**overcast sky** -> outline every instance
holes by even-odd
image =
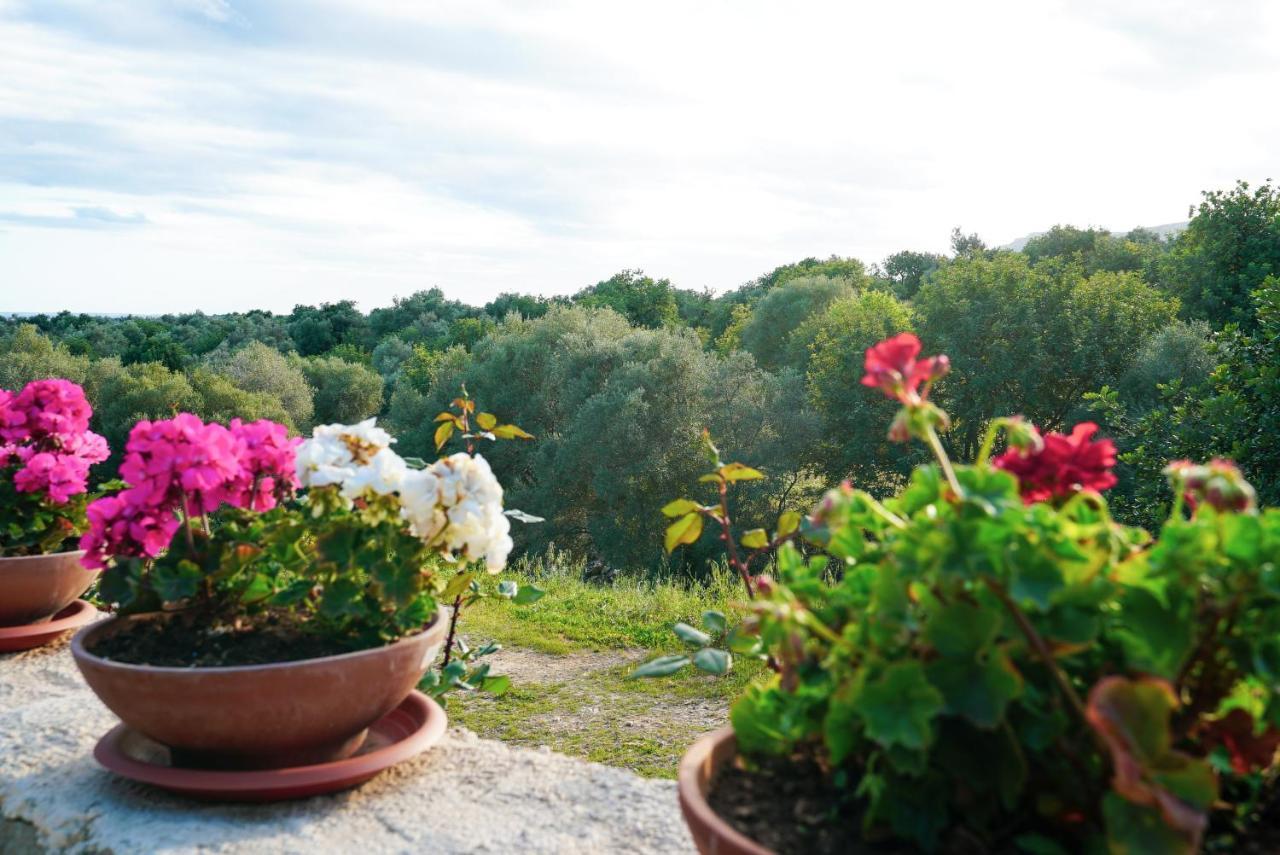
[[[0,311],[154,312],[270,308],[350,298],[366,310],[428,286],[477,305],[504,291],[568,294],[624,268],[639,268],[683,287],[726,289],[803,256],[854,255],[870,263],[902,248],[942,251],[956,224],[996,245],[1061,222],[1121,228],[1183,220],[1202,190],[1280,175],[1280,2],[1186,0],[818,3],[698,0],[673,3],[332,0],[30,0],[0,0]]]

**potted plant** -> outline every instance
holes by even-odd
[[[87,566],[102,568],[101,595],[118,606],[117,616],[76,635],[72,654],[91,688],[130,728],[169,748],[174,764],[192,768],[273,769],[342,760],[358,750],[368,728],[407,697],[435,659],[451,623],[438,601],[456,580],[481,563],[493,574],[503,567],[511,546],[500,486],[482,457],[460,452],[428,465],[399,457],[390,447],[393,440],[370,419],[357,425],[322,425],[305,442],[289,438],[283,426],[270,422],[208,424],[185,412],[165,421],[141,421],[130,433],[119,475],[129,486],[88,506],[90,528],[82,541]]]
[[[81,551],[63,549],[83,532],[89,467],[108,458],[106,440],[88,429],[92,411],[80,386],[63,379],[43,379],[28,384],[18,393],[0,390],[0,629],[48,623],[86,591],[97,575],[80,565]]]
[[[953,464],[939,436],[948,418],[929,398],[930,386],[949,369],[945,356],[919,360],[920,343],[905,333],[868,350],[864,381],[902,403],[889,436],[924,441],[936,460],[916,469],[898,495],[882,501],[846,483],[828,494],[810,516],[784,520],[776,532],[732,532],[727,503],[672,502],[668,547],[692,541],[705,518],[730,535],[731,559],[752,585],[749,617],[720,640],[718,615],[708,615],[711,632],[680,628],[695,653],[652,661],[640,673],[665,675],[689,664],[723,672],[733,652],[765,659],[771,668],[732,705],[731,726],[691,747],[679,771],[679,798],[694,837],[704,853],[907,851],[1062,853],[1185,853],[1199,851],[1279,851],[1275,754],[1280,734],[1280,510],[1258,511],[1251,488],[1228,461],[1170,463],[1172,512],[1156,535],[1114,522],[1101,492],[1114,484],[1115,447],[1086,423],[1065,434],[1042,434],[1020,418],[995,419],[973,464]],[[710,478],[722,487],[762,473],[717,460]],[[751,561],[774,555],[771,575],[751,575]],[[993,454],[1002,433],[1008,450]]]

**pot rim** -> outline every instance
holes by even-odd
[[[315,663],[327,663],[371,656],[401,646],[408,646],[434,631],[442,631],[446,623],[444,606],[439,604],[434,618],[419,631],[391,643],[352,652],[312,658],[250,665],[224,666],[157,666],[122,662],[98,656],[88,651],[85,646],[88,636],[129,620],[128,616],[113,615],[109,619],[91,624],[76,632],[71,641],[71,649],[73,658],[102,667],[141,673],[183,674],[188,675],[196,673],[236,674],[277,670],[305,666]]]
[[[736,739],[732,725],[727,725],[701,737],[686,751],[679,765],[677,779],[677,793],[688,825],[693,826],[695,816],[698,824],[720,837],[727,845],[726,850],[743,852],[752,855],[773,855],[772,851],[737,830],[711,807],[699,783],[700,773],[720,745],[726,742],[734,743],[731,758],[737,756]],[[708,778],[708,789],[712,781]]]
[[[24,556],[6,556],[0,555],[0,563],[11,562],[15,563],[28,562],[73,555],[84,557],[85,550],[77,549],[55,552]]]

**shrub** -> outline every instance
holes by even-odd
[[[961,846],[1033,852],[1194,852],[1209,834],[1220,848],[1240,839],[1265,793],[1280,736],[1280,510],[1257,511],[1253,491],[1230,462],[1174,462],[1166,470],[1175,495],[1172,512],[1157,535],[1113,522],[1101,493],[1114,484],[1115,447],[1086,423],[1064,434],[1043,435],[1019,417],[993,420],[971,465],[953,465],[939,438],[948,416],[929,400],[930,387],[949,367],[945,356],[918,360],[919,342],[905,333],[867,350],[864,383],[884,391],[901,405],[889,437],[924,441],[936,461],[917,468],[900,494],[882,501],[846,483],[833,491],[806,518],[784,517],[775,532],[733,530],[726,498],[730,486],[761,473],[715,458],[710,480],[721,498],[711,505],[684,499],[669,504],[668,549],[690,542],[705,520],[724,532],[730,559],[745,581],[754,614],[727,636],[730,650],[768,660],[773,674],[750,688],[731,708],[738,746],[750,763],[769,757],[814,758],[846,803],[836,822],[858,822],[870,836],[887,834],[928,850]],[[730,661],[711,635],[683,628],[696,655],[646,666],[644,673],[669,673],[690,663],[722,672]],[[776,555],[773,575],[756,575],[755,562]],[[1002,432],[1009,448],[993,454]]]

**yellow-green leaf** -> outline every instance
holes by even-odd
[[[442,449],[454,432],[454,424],[451,422],[442,422],[435,432],[434,437],[437,451]]]
[[[801,519],[801,514],[794,511],[789,511],[784,513],[779,517],[777,529],[777,537],[784,537],[796,531],[799,526]]]
[[[451,600],[461,595],[468,587],[477,574],[471,572],[457,574],[449,581],[441,595],[443,600]]]
[[[665,516],[674,518],[699,510],[699,505],[691,500],[680,498],[669,503],[662,508],[662,512]]]
[[[479,427],[483,430],[491,430],[497,425],[497,419],[492,413],[482,412],[476,415],[476,421]]]
[[[700,513],[693,512],[680,517],[667,528],[664,541],[666,552],[671,553],[677,546],[694,543],[701,535],[703,523]]]
[[[534,437],[520,428],[514,425],[497,425],[492,429],[492,433],[499,439],[533,439]]]
[[[456,419],[454,414],[447,412],[442,412],[434,418],[433,422],[455,421]]]
[[[751,480],[760,480],[765,478],[764,473],[740,463],[734,462],[724,466],[719,470],[721,475],[726,481],[731,482]]]
[[[769,541],[766,532],[762,529],[754,529],[744,533],[741,539],[741,544],[748,549],[759,549],[767,546]]]

